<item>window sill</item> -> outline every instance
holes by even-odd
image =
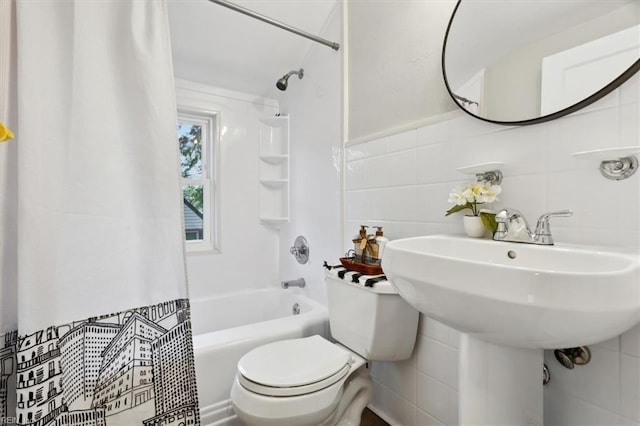
[[[196,242],[190,241],[185,241],[185,251],[187,256],[194,255],[203,255],[220,254],[220,251],[216,248],[210,243],[201,241]]]

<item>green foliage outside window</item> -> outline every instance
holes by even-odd
[[[202,126],[186,124],[181,124],[178,127],[180,156],[181,158],[181,176],[184,178],[202,178]],[[189,185],[184,187],[184,198],[202,213],[203,211],[203,190],[202,186],[196,185]]]

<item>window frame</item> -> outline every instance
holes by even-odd
[[[182,235],[187,254],[202,253],[219,253],[219,219],[220,215],[219,196],[219,172],[220,113],[216,111],[178,105],[177,110],[177,126],[181,123],[193,124],[202,126],[202,154],[201,158],[202,174],[200,178],[185,178],[180,175],[180,184],[181,190],[188,185],[201,185],[203,189],[203,240],[187,240],[183,221],[183,230]]]

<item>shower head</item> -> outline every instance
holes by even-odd
[[[277,81],[276,86],[279,90],[284,91],[287,89],[288,83],[288,79],[293,75],[298,75],[298,79],[302,79],[304,74],[304,70],[301,68],[300,70],[296,71],[291,71],[285,75]]]

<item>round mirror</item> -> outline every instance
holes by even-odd
[[[531,124],[550,120],[571,113],[592,103],[612,91],[629,78],[640,68],[640,0],[558,0],[550,1],[528,0],[458,0],[446,32],[442,56],[442,64],[445,83],[452,98],[464,111],[485,121],[511,125]]]

